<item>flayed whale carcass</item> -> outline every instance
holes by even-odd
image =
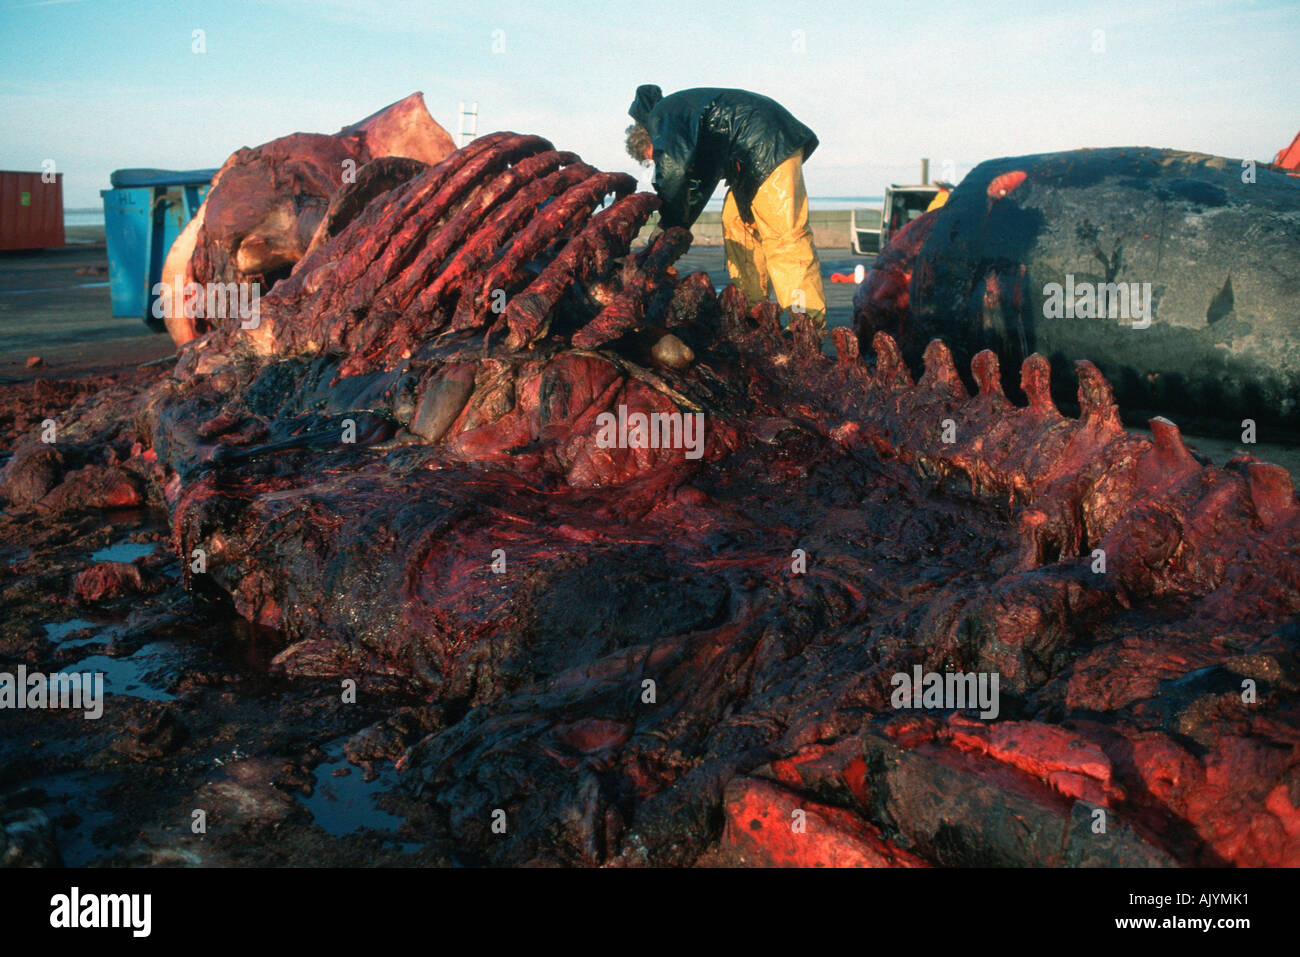
[[[1067,369],[1079,415],[1058,411],[1050,361],[1035,352],[1009,368],[989,349],[959,365],[943,342],[925,344],[917,376],[892,336],[835,330],[830,358],[805,315],[783,330],[778,309],[674,268],[690,236],[672,228],[632,248],[658,199],[533,135],[491,134],[371,196],[335,197],[347,210],[263,300],[255,322],[225,321],[184,349],[175,369],[150,387],[76,405],[60,422],[60,444],[20,443],[2,478],[11,507],[47,510],[113,506],[121,482],[166,512],[187,587],[228,597],[241,616],[279,630],[284,643],[274,667],[293,678],[351,679],[369,702],[393,700],[395,716],[355,735],[348,750],[357,760],[391,759],[454,836],[460,861],[587,864],[1146,865],[1300,864],[1300,634],[1300,506],[1286,471],[1244,455],[1216,468],[1187,448],[1174,422],[1154,419],[1150,439],[1124,431],[1109,381],[1087,360]],[[1025,400],[1007,399],[1008,376]]]
[[[255,283],[260,295],[286,275],[309,248],[318,230],[330,228],[324,220],[338,191],[349,185],[352,197],[368,197],[405,179],[421,165],[442,160],[456,148],[449,135],[431,117],[418,91],[333,134],[293,133],[257,147],[237,149],[221,166],[201,207],[173,244],[163,265],[159,292],[167,297],[154,306],[178,346],[193,339],[236,311],[222,299],[218,309],[209,309],[206,296],[186,295],[186,288],[222,291],[228,283],[248,287]],[[349,204],[333,204],[333,218],[350,213]]]

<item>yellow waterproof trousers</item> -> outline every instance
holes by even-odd
[[[752,204],[754,223],[743,222],[732,191],[728,191],[723,206],[722,223],[729,276],[752,305],[767,298],[772,288],[781,307],[808,313],[820,332],[824,333],[826,305],[819,261],[808,223],[808,202],[802,171],[802,154],[798,152],[777,167],[759,187]]]

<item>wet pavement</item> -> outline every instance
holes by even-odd
[[[91,243],[41,251],[0,253],[0,383],[29,380],[35,377],[99,372],[160,358],[175,351],[168,337],[149,331],[141,318],[113,317],[108,279],[106,247]],[[44,368],[29,369],[25,363],[33,355],[44,359]],[[86,275],[82,270],[104,270],[103,274]]]

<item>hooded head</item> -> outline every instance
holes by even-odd
[[[628,112],[631,117],[641,126],[648,127],[648,118],[650,113],[663,97],[661,88],[653,84],[645,84],[637,87],[636,96]]]

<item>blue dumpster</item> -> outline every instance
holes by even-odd
[[[111,176],[111,189],[100,191],[104,206],[106,237],[112,307],[114,316],[140,317],[152,328],[161,331],[165,328],[162,321],[152,317],[153,286],[159,281],[164,260],[173,242],[198,209],[207,193],[215,169],[184,171],[149,169],[116,170]]]

